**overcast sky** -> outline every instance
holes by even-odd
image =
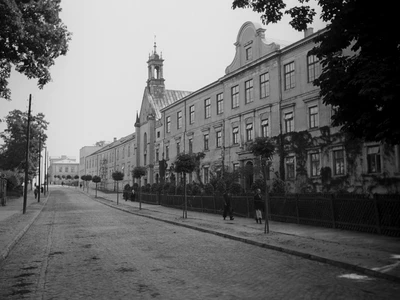
[[[79,150],[84,146],[92,145],[101,140],[112,141],[114,137],[120,138],[134,132],[134,124],[137,110],[139,112],[147,77],[147,60],[156,36],[157,52],[161,52],[164,59],[164,75],[166,89],[195,91],[223,76],[226,68],[233,60],[235,52],[235,43],[239,29],[247,21],[261,23],[260,16],[248,9],[231,10],[232,0],[155,0],[149,1],[127,0],[63,0],[61,17],[64,23],[73,34],[67,55],[58,58],[51,70],[52,82],[46,85],[43,90],[38,89],[35,80],[29,80],[19,73],[13,72],[10,82],[12,102],[0,98],[0,118],[4,118],[10,111],[16,109],[27,111],[29,94],[32,94],[32,114],[45,113],[45,119],[49,122],[47,146],[50,156],[58,156],[65,155],[75,157],[79,160]],[[275,41],[294,42],[302,38],[303,34],[293,30],[286,19],[280,23],[262,27],[266,29],[265,37]],[[313,26],[315,31],[323,28],[322,21],[317,20]],[[4,123],[0,123],[0,132],[5,129]]]

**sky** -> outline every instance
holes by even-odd
[[[30,80],[15,71],[9,80],[12,101],[0,98],[0,119],[6,117],[10,111],[17,109],[28,112],[28,98],[32,94],[32,114],[43,113],[49,124],[47,132],[48,138],[46,145],[50,157],[59,157],[63,155],[74,157],[79,161],[79,151],[82,147],[94,145],[98,141],[112,141],[133,133],[136,114],[140,109],[143,94],[147,79],[147,61],[156,40],[158,54],[161,53],[164,60],[164,76],[166,89],[189,91],[195,91],[211,83],[224,76],[226,67],[232,62],[235,54],[235,42],[240,28],[245,22],[250,21],[261,24],[260,15],[248,9],[231,10],[233,0],[154,0],[150,1],[126,0],[61,0],[62,11],[60,17],[72,35],[67,55],[57,58],[54,66],[50,69],[52,81],[42,89],[37,88],[37,80]],[[293,30],[288,23],[290,18],[285,17],[279,24],[262,25],[267,40],[289,44],[303,38],[304,34]],[[314,32],[325,27],[317,18],[312,25]],[[287,0],[288,7],[296,3],[296,0]],[[6,128],[5,123],[0,122],[0,132]]]

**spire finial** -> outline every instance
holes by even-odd
[[[156,35],[154,35],[154,54],[156,54]]]

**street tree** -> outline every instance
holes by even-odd
[[[28,113],[17,110],[13,110],[5,117],[6,129],[0,133],[0,137],[3,141],[3,143],[0,147],[0,168],[6,170],[15,170],[22,173],[25,169],[26,159],[26,146],[28,117]],[[47,139],[46,131],[48,124],[43,113],[39,113],[30,117],[30,134],[28,175],[30,180],[35,176],[38,168],[39,144],[39,139],[43,148],[44,147]]]
[[[124,178],[124,173],[123,173],[119,171],[116,171],[112,173],[112,177],[115,182],[116,180],[117,192],[117,204],[119,204],[119,195],[118,191],[119,181],[122,181]]]
[[[269,169],[268,164],[272,159],[275,151],[275,146],[271,139],[267,137],[258,137],[250,144],[249,149],[253,154],[255,156],[260,158],[266,187],[265,192],[265,233],[269,233],[268,210],[269,192],[267,186],[267,182]]]
[[[71,34],[60,18],[61,6],[60,7],[61,0],[44,1],[10,0],[0,0],[0,97],[11,101],[11,92],[8,86],[8,81],[13,66],[15,70],[31,79],[38,79],[38,87],[41,88],[46,84],[51,81],[50,68],[55,63],[55,59],[61,55],[66,55],[68,48],[68,44],[71,38]]]
[[[99,182],[101,182],[101,178],[99,176],[95,175],[96,176],[93,176],[92,180],[95,184],[96,186],[96,192],[95,196],[97,199],[97,187]]]
[[[90,175],[82,175],[81,178],[84,182],[85,181],[87,188],[87,192],[89,192],[89,181],[93,180],[92,179],[92,176]]]
[[[350,134],[354,137],[363,139],[367,141],[379,141],[394,145],[400,143],[400,119],[397,115],[397,104],[400,97],[400,35],[392,33],[391,28],[397,28],[397,10],[390,7],[380,8],[376,2],[359,0],[318,0],[321,11],[320,18],[328,24],[325,30],[314,39],[316,45],[312,52],[320,61],[322,65],[322,73],[313,83],[320,87],[320,93],[324,104],[331,105],[335,112],[332,118],[333,126],[341,126],[341,130]],[[278,0],[234,0],[231,8],[249,8],[260,14],[263,24],[278,23],[286,13],[292,18],[290,25],[296,30],[301,31],[306,29],[308,25],[312,23],[317,12],[307,4],[313,1],[307,0],[290,1]],[[300,5],[287,8],[286,3],[296,2]]]
[[[138,185],[139,187],[139,197],[138,195],[139,201],[139,209],[141,209],[141,177],[145,176],[146,172],[146,168],[142,166],[137,166],[132,170],[132,174],[133,178],[134,178],[138,179],[139,183]]]
[[[175,171],[178,173],[183,173],[184,177],[184,201],[183,218],[187,218],[187,201],[186,180],[186,174],[191,173],[195,170],[196,166],[196,156],[192,154],[179,153],[176,158],[174,165],[175,167]]]
[[[106,141],[102,140],[97,142],[94,144],[94,146],[103,147],[107,145],[108,143]]]

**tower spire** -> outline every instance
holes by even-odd
[[[156,51],[156,46],[157,48],[156,43],[156,35],[154,35],[154,54],[158,53]]]

